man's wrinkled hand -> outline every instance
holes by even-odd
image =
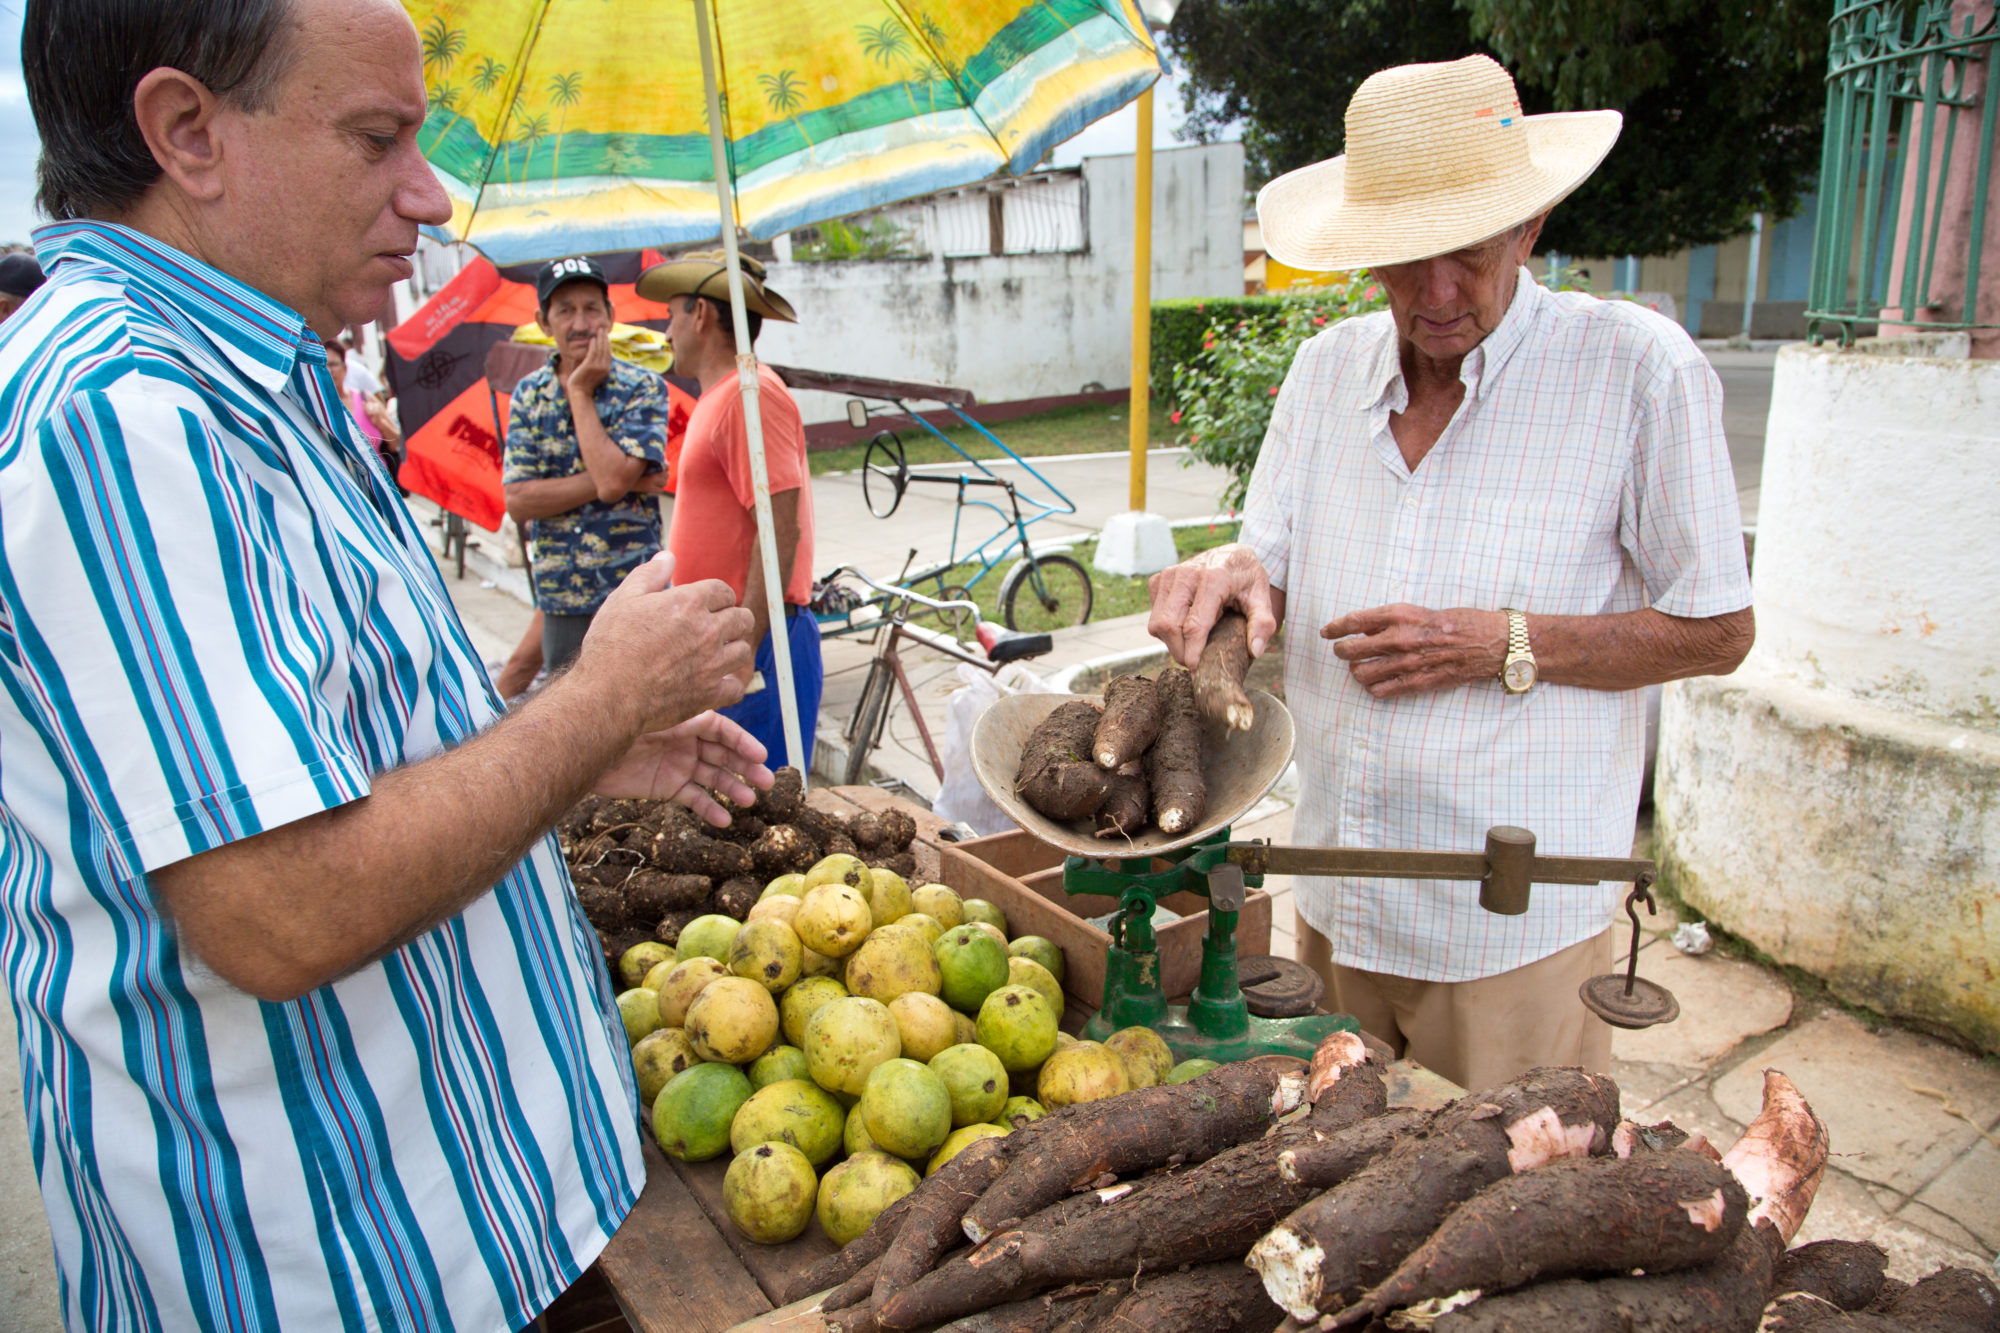
[[[1334,641],[1334,655],[1348,662],[1353,678],[1376,698],[1391,698],[1496,680],[1506,655],[1507,624],[1504,612],[1462,608],[1434,610],[1403,603],[1357,611],[1334,619],[1320,630],[1321,638]]]
[[[708,579],[684,586],[670,586],[673,558],[664,551],[628,576],[597,611],[570,675],[583,677],[606,698],[632,710],[635,734],[666,730],[708,710],[729,706],[740,699],[754,667],[750,613],[738,607],[727,583]]]
[[[1173,658],[1191,669],[1197,664],[1210,632],[1226,608],[1234,607],[1245,613],[1252,657],[1262,655],[1278,628],[1269,579],[1259,560],[1247,545],[1233,542],[1198,554],[1152,576],[1149,585],[1151,610],[1147,631],[1166,645]]]
[[[588,353],[569,374],[566,381],[567,391],[590,396],[609,377],[612,360],[609,331],[605,330],[593,335]]]
[[[677,726],[640,735],[623,757],[601,777],[593,790],[602,796],[671,799],[683,804],[715,827],[727,827],[731,814],[714,800],[710,790],[719,792],[740,806],[750,804],[758,789],[769,789],[774,776],[764,764],[766,748],[738,724],[713,712],[704,712]]]

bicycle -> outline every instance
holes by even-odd
[[[951,486],[957,491],[950,551],[944,562],[913,572],[906,569],[900,581],[937,583],[940,601],[970,601],[970,590],[1018,547],[1021,557],[1003,577],[996,599],[1003,624],[1015,631],[1051,630],[1086,623],[1093,608],[1094,591],[1088,571],[1075,558],[1060,552],[1034,553],[1028,539],[1027,526],[1049,516],[1076,513],[1075,505],[1034,468],[954,405],[947,405],[966,424],[1010,457],[1056,497],[1057,505],[1023,494],[1014,482],[994,474],[899,399],[888,399],[903,415],[947,443],[978,470],[980,475],[913,475],[900,437],[893,429],[877,432],[864,454],[862,472],[863,498],[872,516],[885,519],[895,514],[910,484]],[[963,514],[968,507],[990,509],[1006,521],[1001,530],[961,557],[958,548]],[[861,399],[848,401],[850,425],[866,427],[872,409]],[[962,563],[979,563],[979,570],[962,584],[947,583],[947,576]],[[992,501],[967,498],[974,487],[1005,491],[1006,508]],[[1023,515],[1023,503],[1041,512]]]
[[[1051,651],[1050,633],[1003,630],[981,620],[977,606],[971,602],[934,599],[907,588],[879,583],[849,566],[842,566],[816,582],[832,596],[843,576],[851,576],[877,594],[870,600],[885,607],[877,629],[886,628],[844,735],[850,745],[843,781],[850,786],[861,781],[868,758],[882,738],[893,702],[893,690],[899,690],[914,720],[934,773],[942,780],[946,771],[897,649],[904,638],[993,674],[1010,662],[1029,659]],[[969,615],[983,655],[975,655],[954,639],[907,623],[913,605],[943,614]]]

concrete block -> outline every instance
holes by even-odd
[[[1179,562],[1179,558],[1170,525],[1163,516],[1149,512],[1128,511],[1110,516],[1096,546],[1094,565],[1097,570],[1124,577],[1149,576]]]
[[[1614,1033],[1611,1073],[1620,1090],[1621,1113],[1626,1118],[1649,1124],[1668,1117],[1658,1111],[1657,1103],[1699,1081],[1703,1072],[1676,1065],[1648,1063],[1623,1057],[1619,1051],[1618,1039],[1623,1033]]]
[[[1677,1021],[1642,1030],[1614,1032],[1613,1051],[1622,1059],[1689,1069],[1704,1069],[1748,1038],[1780,1027],[1791,1020],[1794,999],[1789,987],[1764,968],[1713,953],[1694,958],[1665,945],[1641,951],[1640,975],[1674,992],[1682,1007]]]
[[[2000,1108],[2000,1071],[1944,1045],[1896,1029],[1874,1034],[1846,1014],[1830,1013],[1812,1019],[1714,1082],[1716,1106],[1738,1123],[1748,1123],[1761,1106],[1763,1068],[1778,1069],[1788,1075],[1830,1130],[1831,1149],[1842,1168],[1862,1180],[1912,1196],[1931,1184],[1973,1144],[1978,1131],[1943,1110],[1943,1102],[1918,1090],[1935,1089],[1976,1116]]]

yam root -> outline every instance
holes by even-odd
[[[1761,1110],[1740,1139],[1723,1157],[1723,1164],[1731,1170],[1752,1198],[1751,1222],[1770,1219],[1785,1245],[1797,1234],[1824,1175],[1829,1149],[1828,1131],[1789,1079],[1782,1072],[1766,1069]]]
[[[697,906],[707,899],[715,886],[706,876],[669,874],[652,870],[642,869],[633,873],[624,887],[628,915],[636,921],[655,921],[669,912]]]
[[[1432,1326],[1434,1333],[1617,1333],[1687,1333],[1699,1329],[1717,1333],[1749,1333],[1757,1328],[1771,1280],[1773,1256],[1782,1245],[1770,1223],[1743,1226],[1722,1256],[1713,1262],[1668,1273],[1591,1280],[1567,1278],[1481,1299],[1442,1315]]]
[[[1399,1139],[1422,1132],[1432,1116],[1413,1108],[1400,1108],[1329,1133],[1314,1132],[1288,1140],[1277,1152],[1276,1167],[1281,1180],[1309,1191],[1304,1197],[1332,1188],[1389,1151]]]
[[[1624,1272],[1643,1267],[1650,1275],[1716,1261],[1742,1228],[1749,1203],[1740,1184],[1723,1167],[1695,1151],[1642,1152],[1632,1157],[1572,1158],[1498,1180],[1456,1208],[1389,1278],[1334,1316],[1333,1328],[1356,1326],[1388,1311],[1469,1289],[1504,1291],[1546,1278]]]
[[[851,836],[847,821],[807,804],[791,822],[817,844],[822,845],[834,835]]]
[[[1108,772],[1118,772],[1127,764],[1140,759],[1154,742],[1159,732],[1162,715],[1157,689],[1151,680],[1134,673],[1113,678],[1105,690],[1103,712],[1096,725],[1091,752],[1098,766]]]
[[[1007,1170],[965,1214],[962,1227],[969,1240],[983,1241],[1105,1173],[1122,1175],[1163,1166],[1171,1159],[1196,1164],[1257,1135],[1305,1100],[1305,1077],[1299,1061],[1279,1057],[1265,1057],[1223,1066],[1186,1083],[1138,1090],[1115,1098],[1067,1107],[1039,1121],[1009,1158]]]
[[[703,875],[718,883],[736,876],[750,874],[753,868],[750,851],[742,846],[711,837],[685,825],[676,824],[656,833],[634,835],[644,838],[640,845],[627,845],[646,856],[654,866],[669,873]]]
[[[749,847],[759,840],[771,826],[757,816],[742,812],[733,814],[729,825],[721,828],[708,827],[707,836]],[[719,799],[719,793],[711,793]]]
[[[857,846],[872,852],[887,840],[880,817],[873,812],[864,811],[853,818],[850,827],[850,835]]]
[[[1161,672],[1156,683],[1162,711],[1161,730],[1146,758],[1156,825],[1167,834],[1179,834],[1197,828],[1207,811],[1206,784],[1202,769],[1202,730],[1195,708],[1192,678],[1184,669],[1169,667]]]
[[[578,878],[574,885],[579,904],[590,923],[601,931],[623,929],[628,918],[624,889]]]
[[[827,1294],[819,1307],[823,1312],[830,1313],[863,1304],[870,1300],[884,1257],[878,1255],[847,1280]]]
[[[732,917],[740,921],[745,919],[749,910],[760,898],[764,883],[754,876],[736,876],[716,886],[709,903],[716,913]]]
[[[1874,1243],[1839,1240],[1825,1240],[1791,1249],[1779,1258],[1774,1268],[1773,1299],[1796,1293],[1813,1296],[1846,1311],[1860,1311],[1874,1303],[1883,1292],[1887,1254]]]
[[[652,937],[659,942],[670,946],[678,943],[679,935],[686,925],[703,913],[701,908],[690,908],[667,913],[655,924]]]
[[[878,813],[884,834],[883,846],[892,852],[906,850],[917,837],[917,825],[914,817],[904,810],[891,808]]]
[[[1193,672],[1195,698],[1200,716],[1231,731],[1248,731],[1254,722],[1254,709],[1244,689],[1244,682],[1251,660],[1247,620],[1240,612],[1228,611],[1223,614],[1211,630]]]
[[[781,874],[806,871],[820,856],[819,846],[802,828],[792,824],[768,825],[761,835],[749,848],[750,859],[756,873],[767,882]]]
[[[947,1321],[1030,1295],[1056,1284],[1026,1274],[1019,1260],[1020,1245],[1027,1236],[1059,1232],[1103,1206],[1107,1195],[1121,1197],[1135,1186],[1121,1185],[1114,1190],[1091,1191],[1064,1199],[1030,1218],[1018,1229],[1007,1231],[969,1250],[962,1250],[880,1306],[872,1307],[884,1328],[913,1329]]]
[[[1783,1333],[1919,1333],[1989,1333],[2000,1326],[2000,1289],[1986,1276],[1967,1268],[1944,1268],[1861,1311],[1847,1312],[1831,1301],[1796,1292],[1776,1302],[1767,1314],[1765,1327]]]
[[[850,836],[844,833],[836,832],[827,837],[821,845],[821,856],[829,856],[837,854],[855,856],[860,856],[860,849]]]
[[[965,1210],[996,1180],[1005,1168],[1010,1140],[1006,1136],[979,1140],[957,1154],[933,1175],[922,1199],[910,1207],[896,1236],[879,1261],[871,1298],[878,1312],[896,1295],[932,1269],[941,1255],[961,1243],[960,1222]]]
[[[1398,1143],[1389,1153],[1294,1212],[1251,1250],[1247,1261],[1262,1274],[1272,1300],[1302,1321],[1332,1309],[1386,1278],[1405,1257],[1427,1239],[1449,1211],[1498,1179],[1557,1159],[1606,1150],[1618,1118],[1618,1092],[1610,1080],[1572,1069],[1538,1068],[1487,1092],[1464,1098],[1439,1113],[1426,1132]]]
[[[1267,1333],[1281,1320],[1282,1312],[1269,1300],[1256,1274],[1237,1261],[1209,1264],[1146,1281],[1094,1328],[1105,1333]]]
[[[805,806],[803,778],[797,767],[787,765],[776,770],[772,787],[758,793],[747,812],[770,825],[794,823]]]
[[[1099,714],[1096,704],[1079,698],[1058,706],[1031,733],[1023,749],[1014,788],[1031,807],[1054,820],[1070,820],[1092,816],[1108,796],[1110,779],[1089,757]]]
[[[917,878],[918,869],[917,858],[909,851],[903,851],[884,856],[865,857],[865,863],[870,867],[890,870],[909,883]]]
[[[1150,790],[1142,761],[1136,760],[1118,769],[1109,779],[1109,791],[1103,804],[1094,815],[1095,835],[1103,839],[1128,838],[1143,830],[1147,823],[1151,807]]]

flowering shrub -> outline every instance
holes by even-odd
[[[1343,282],[1286,296],[1273,310],[1211,325],[1203,336],[1202,351],[1174,371],[1173,394],[1177,409],[1171,416],[1193,458],[1225,468],[1232,478],[1221,502],[1232,510],[1240,508],[1269,423],[1278,390],[1300,345],[1332,323],[1387,307],[1379,285],[1363,272]]]

